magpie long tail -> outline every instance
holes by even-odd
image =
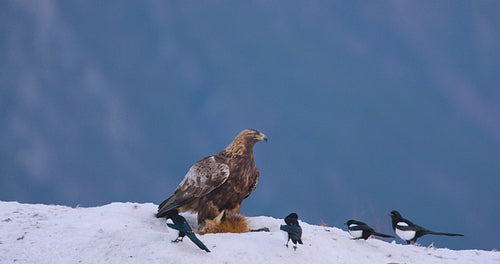
[[[374,232],[373,235],[381,237],[392,238],[393,238],[395,237],[391,235],[381,234],[383,233]]]
[[[464,236],[463,234],[449,233],[440,232],[428,231],[427,234],[439,235],[452,236]]]
[[[199,248],[206,251],[206,252],[210,252],[210,250],[198,239],[194,233],[187,233],[187,235],[191,241],[195,243]]]

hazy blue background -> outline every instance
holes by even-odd
[[[262,174],[257,189],[243,204],[243,214],[282,217],[295,210],[305,222],[341,227],[348,218],[363,220],[382,231],[392,234],[388,212],[396,208],[406,217],[433,230],[465,233],[465,238],[427,236],[420,240],[424,246],[433,242],[439,247],[492,249],[500,247],[500,1],[385,1],[379,2],[331,1],[0,1],[0,200],[87,206],[101,205],[115,201],[150,202],[158,203],[171,194],[192,164],[203,157],[221,151],[243,128],[257,128],[268,136],[269,142],[255,145],[255,160]]]

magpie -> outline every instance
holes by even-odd
[[[463,236],[465,235],[452,233],[435,232],[419,226],[404,218],[401,215],[398,211],[393,210],[389,215],[392,220],[392,226],[395,232],[400,238],[404,240],[409,244],[412,242],[416,242],[418,238],[424,235],[431,234],[435,235],[458,236]]]
[[[384,234],[376,232],[375,232],[373,228],[369,227],[366,223],[360,221],[352,220],[353,219],[349,220],[345,223],[343,224],[347,225],[350,235],[354,237],[354,239],[362,239],[366,240],[372,235],[389,238],[394,238],[394,236]]]
[[[290,213],[284,220],[286,224],[287,225],[281,225],[279,229],[288,233],[288,239],[286,245],[287,248],[290,240],[291,239],[294,244],[293,248],[294,248],[295,251],[297,248],[297,243],[302,244],[303,244],[302,239],[301,241],[302,229],[298,222],[298,215],[295,213]]]
[[[184,217],[180,215],[179,214],[178,210],[174,209],[167,212],[166,217],[168,219],[172,219],[173,223],[167,223],[167,226],[171,228],[179,231],[178,236],[175,240],[171,241],[175,243],[179,242],[182,242],[184,237],[187,236],[193,242],[201,249],[207,251],[205,252],[210,252],[210,251],[196,236],[189,225]]]

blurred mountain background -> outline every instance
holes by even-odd
[[[490,249],[500,246],[500,233],[492,231],[500,219],[500,25],[500,1],[446,1],[430,2],[384,1],[367,3],[334,1],[53,1],[1,1],[0,9],[0,200],[87,206],[103,205],[113,201],[160,202],[172,193],[191,165],[199,159],[222,150],[244,128],[255,128],[266,134],[270,142],[255,145],[255,161],[261,173],[258,189],[243,203],[242,212],[249,216],[266,215],[281,218],[295,210],[304,221],[340,227],[349,217],[364,221],[384,232],[392,232],[388,212],[396,208],[407,218],[431,230],[464,233],[464,238],[423,237],[419,243],[459,249],[471,248]]]

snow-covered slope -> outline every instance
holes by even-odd
[[[181,243],[170,243],[175,235],[166,228],[165,220],[153,217],[157,207],[153,204],[121,203],[114,203],[99,207],[87,208],[73,208],[64,206],[23,204],[15,202],[0,202],[0,263],[198,263],[371,263],[496,263],[500,263],[500,252],[473,250],[465,250],[457,251],[439,248],[431,248],[391,243],[376,239],[362,240],[352,240],[347,232],[334,227],[325,227],[312,225],[302,222],[304,245],[300,245],[296,251],[285,247],[285,237],[279,229],[280,224],[284,223],[282,219],[276,219],[269,217],[249,217],[252,228],[269,227],[271,232],[236,234],[207,234],[199,237],[212,252],[208,253],[199,249],[187,238]],[[185,215],[190,223],[196,222],[194,215]]]

